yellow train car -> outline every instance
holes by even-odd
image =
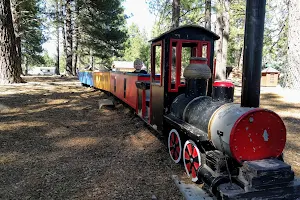
[[[93,78],[94,86],[95,88],[107,91],[110,91],[110,72],[108,71],[104,71],[102,72],[93,72]]]

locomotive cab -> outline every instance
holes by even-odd
[[[200,26],[186,25],[188,26],[182,26],[171,30],[151,40],[151,66],[150,89],[149,116],[149,124],[158,131],[162,132],[164,127],[164,115],[170,113],[170,107],[174,99],[180,94],[185,93],[186,85],[183,75],[184,70],[189,63],[191,57],[204,57],[207,59],[207,63],[212,75],[213,73],[213,63],[214,41],[220,38],[216,34]],[[212,77],[209,80],[208,94],[211,95],[212,89]],[[159,75],[160,79],[157,79],[157,75]]]

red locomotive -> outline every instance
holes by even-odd
[[[234,85],[229,82],[214,81],[214,69],[213,65],[214,43],[220,37],[210,31],[198,26],[183,26],[169,31],[152,40],[151,51],[151,74],[141,74],[110,72],[104,72],[99,74],[83,73],[79,74],[81,82],[110,92],[135,109],[137,114],[147,123],[157,131],[168,135],[168,148],[171,159],[176,163],[183,162],[186,172],[194,182],[203,182],[203,189],[218,199],[300,199],[300,182],[295,178],[290,166],[283,161],[282,153],[286,142],[286,128],[281,118],[275,113],[269,110],[259,108],[260,82],[265,5],[265,1],[253,0],[248,0],[247,5],[243,77],[242,96],[241,104],[232,104]],[[96,81],[107,84],[98,87]],[[94,76],[93,80],[86,78]],[[190,63],[185,66],[187,59]],[[98,80],[97,76],[101,76]]]

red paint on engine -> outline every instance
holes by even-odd
[[[226,81],[215,81],[213,84],[214,87],[234,87],[234,84],[232,82]]]
[[[258,160],[268,158],[275,158],[280,156],[285,146],[286,140],[286,129],[284,124],[281,118],[275,113],[271,111],[262,109],[255,109],[246,113],[239,118],[234,125],[231,131],[230,138],[230,148],[232,155],[236,160],[240,162],[245,161]]]

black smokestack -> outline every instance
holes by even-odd
[[[261,76],[262,54],[263,44],[264,28],[265,14],[266,0],[247,0],[246,15],[245,29],[244,44],[243,67],[242,89],[241,104],[242,107],[259,107],[260,95],[260,82]]]

